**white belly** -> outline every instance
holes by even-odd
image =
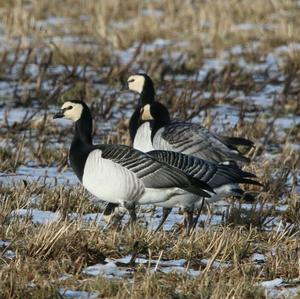
[[[101,150],[94,150],[89,155],[86,161],[82,181],[85,188],[95,196],[102,200],[113,203],[125,204],[123,202],[136,202],[141,197],[145,190],[143,183],[138,179],[134,173],[112,161],[101,157],[102,153]]]
[[[138,129],[134,139],[133,146],[134,148],[144,152],[148,152],[149,151],[154,150],[151,140],[151,134],[150,123],[148,122],[146,122],[142,124]]]
[[[161,188],[157,189],[151,188],[145,188],[145,191],[141,198],[140,198],[138,203],[141,204],[154,204],[160,206],[158,203],[161,203],[169,200],[172,196],[180,194],[184,194],[182,193],[186,192],[179,188],[175,187],[171,188]]]
[[[187,192],[184,193],[184,194],[172,196],[169,200],[162,202],[153,203],[157,206],[167,208],[177,207],[180,208],[192,208],[197,209],[201,207],[202,205],[202,200],[203,198],[191,193]],[[213,193],[207,192],[212,196],[209,198],[205,198],[205,202],[208,203],[213,203],[218,201],[227,196],[232,195],[233,195],[231,191],[232,187],[238,188],[238,184],[236,187],[233,183],[229,185],[225,185],[221,187],[215,189],[213,190],[217,193]]]
[[[210,193],[211,195],[211,197],[210,198],[206,198],[206,202],[209,203],[213,203],[218,201],[224,198],[225,197],[232,195],[234,195],[234,193],[230,190],[234,188],[238,189],[240,187],[236,184],[226,184],[228,185],[224,185],[218,188],[214,188],[215,194]]]
[[[169,208],[177,207],[180,208],[193,208],[196,202],[203,200],[198,196],[188,192],[183,192],[185,193],[181,195],[177,195],[173,196],[168,200],[164,202],[156,203],[155,205],[160,207]]]

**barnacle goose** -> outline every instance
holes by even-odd
[[[231,164],[238,162],[248,162],[251,160],[244,156],[238,151],[237,146],[242,145],[251,148],[254,144],[247,139],[241,138],[222,136],[213,133],[201,125],[179,120],[171,120],[167,108],[162,104],[155,100],[155,92],[152,80],[147,74],[136,74],[128,78],[127,83],[127,88],[140,94],[139,102],[130,120],[129,129],[133,147],[142,151],[147,152],[154,150],[165,150],[179,152],[206,160],[221,163],[231,161]],[[232,195],[232,191],[233,187],[229,188],[227,186],[222,188],[222,192],[217,192],[218,195],[214,196],[210,201],[215,201],[223,196]],[[190,200],[185,199],[186,205],[190,202],[190,208],[186,207],[189,219],[191,216],[191,208],[196,208],[193,202],[199,204],[200,200],[194,201],[195,195],[189,195]],[[165,208],[164,211],[162,221],[166,218],[171,209],[172,200],[164,203]],[[241,189],[236,183],[236,191]],[[179,197],[175,199],[177,203]]]
[[[192,155],[206,160],[219,162],[232,161],[249,162],[249,158],[242,155],[235,146],[242,145],[252,147],[253,143],[247,139],[222,136],[217,135],[201,125],[181,120],[171,120],[167,108],[162,104],[156,101],[153,83],[150,77],[145,74],[138,74],[129,77],[127,81],[128,89],[139,93],[140,97],[139,102],[130,120],[129,127],[130,135],[133,142],[133,147],[142,151],[147,152],[154,149],[161,150],[169,150]]]
[[[62,106],[60,111],[53,118],[63,118],[71,120],[75,123],[75,131],[69,153],[70,165],[78,178],[86,189],[98,198],[111,203],[119,204],[130,210],[130,214],[134,217],[132,210],[136,204],[151,204],[165,201],[174,195],[178,195],[187,191],[202,196],[210,196],[205,190],[213,191],[208,185],[163,162],[160,162],[153,157],[140,151],[124,145],[113,145],[103,144],[93,145],[92,140],[92,117],[88,107],[83,101],[67,101]]]
[[[257,185],[262,185],[258,182],[252,179],[257,177],[253,174],[242,170],[234,163],[225,164],[208,161],[189,155],[186,155],[178,152],[155,150],[147,153],[158,160],[174,167],[195,178],[207,183],[215,192],[210,198],[204,199],[208,203],[213,203],[225,196],[231,195],[240,197],[244,194],[244,190],[239,185],[239,183]],[[202,202],[198,196],[190,193],[186,193],[188,194],[176,195],[159,205],[167,209],[171,209],[173,207],[181,207],[186,213],[187,228],[189,231],[193,224],[193,217],[192,215],[193,209],[201,208]],[[163,214],[163,218],[157,229],[159,229],[168,217],[168,210],[165,210]]]

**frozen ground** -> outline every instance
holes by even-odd
[[[278,141],[282,140],[300,125],[300,116],[291,111],[276,111],[278,105],[286,77],[280,70],[284,56],[300,49],[299,43],[292,43],[276,47],[260,61],[248,63],[245,58],[246,48],[238,44],[214,57],[211,48],[204,49],[206,56],[198,70],[191,75],[186,73],[166,74],[164,79],[177,87],[176,92],[179,96],[183,91],[186,83],[196,81],[200,84],[212,73],[222,77],[222,71],[232,63],[232,57],[236,57],[236,66],[253,75],[254,81],[258,88],[245,92],[239,88],[232,87],[230,91],[218,91],[204,90],[190,103],[194,105],[216,99],[216,103],[207,110],[200,111],[190,119],[197,124],[206,121],[208,111],[212,120],[211,129],[218,132],[230,131],[241,124],[241,108],[245,109],[243,122],[269,124],[273,124],[269,132],[256,140],[257,147],[264,145],[265,149],[258,159],[257,164],[258,176],[262,175],[259,165],[272,164],[281,159],[283,150],[299,151],[299,141],[296,136],[292,143],[268,143],[268,139],[275,136]],[[56,123],[50,120],[53,113],[58,107],[52,103],[48,106],[39,104],[43,99],[35,99],[30,106],[22,105],[16,96],[35,90],[35,84],[29,81],[21,85],[15,79],[27,57],[21,55],[6,77],[0,80],[0,127],[1,137],[0,142],[1,150],[14,151],[15,140],[28,140],[24,147],[25,158],[15,167],[7,167],[0,170],[0,188],[11,191],[23,184],[39,183],[47,190],[63,188],[70,190],[78,186],[79,182],[69,167],[59,167],[56,162],[41,161],[37,154],[29,157],[30,144],[40,137],[36,130],[43,122],[44,113],[48,115],[47,129],[54,128],[54,132],[43,132],[47,149],[58,151],[70,143],[70,123],[63,121]],[[225,269],[235,262],[225,262],[216,258],[199,260],[196,266],[190,264],[187,258],[163,260],[163,250],[159,259],[150,259],[145,254],[127,255],[113,259],[108,257],[101,263],[86,266],[81,269],[79,274],[88,277],[101,277],[109,279],[125,279],[134,284],[134,275],[139,267],[145,267],[148,275],[159,272],[166,274],[175,273],[193,278],[203,275],[202,267],[210,266],[215,269]],[[290,208],[290,203],[286,192],[282,192],[278,198],[254,203],[240,203],[232,200],[222,201],[211,207],[211,211],[204,210],[199,219],[199,226],[206,230],[226,224],[226,219],[236,209],[245,220],[249,213],[257,214],[270,212],[260,225],[259,229],[264,232],[292,233],[298,229],[298,224],[285,217]],[[107,137],[109,133],[117,137],[116,128],[120,118],[129,119],[135,104],[135,96],[128,94],[121,95],[116,87],[99,81],[97,70],[88,67],[85,71],[86,77],[103,97],[108,96],[117,98],[107,119],[96,118],[96,141],[116,141]],[[61,210],[43,210],[37,208],[42,196],[36,195],[27,200],[22,207],[15,207],[9,214],[9,221],[26,219],[33,225],[46,225],[60,221],[64,216]],[[145,43],[141,47],[142,58],[155,51],[163,52],[161,60],[172,65],[174,61],[184,65],[188,55],[181,55],[190,44],[186,42],[177,42],[167,39],[157,38],[153,42]],[[271,280],[262,280],[257,284],[265,289],[265,298],[291,298],[300,292],[299,277],[286,278],[275,277]],[[65,28],[62,35],[50,39],[54,43],[68,47],[80,46],[82,49],[97,50],[99,46],[89,38],[83,40],[69,35]],[[101,212],[83,213],[72,211],[66,215],[70,221],[82,221],[87,224],[95,223],[102,231],[109,229]],[[151,231],[155,230],[161,218],[161,209],[154,210],[150,207],[142,207],[139,212],[139,224]],[[8,261],[15,261],[19,256],[12,241],[3,239],[0,243],[0,255]],[[98,298],[102,292],[91,292],[61,288],[58,292],[65,298]],[[127,49],[114,51],[114,58],[123,64],[130,63],[134,57],[138,43]],[[174,209],[164,225],[164,231],[171,232],[184,220],[178,209]],[[60,28],[63,23],[71,24],[73,20],[57,17],[52,17],[37,22],[40,27],[54,26]],[[252,253],[249,259],[259,270],[268,262],[268,257],[259,251]],[[240,23],[233,29],[244,31],[271,28],[269,24]],[[291,189],[295,181],[300,182],[300,173],[299,168],[297,173],[288,175],[283,187]],[[66,71],[66,65],[56,65],[49,68],[49,75],[61,77]],[[32,63],[26,68],[26,72],[33,77],[38,76],[39,67]],[[43,91],[52,91],[55,87],[52,78],[43,82]],[[130,69],[144,71],[143,65],[136,59]],[[130,22],[114,22],[115,28],[131,26]],[[281,173],[272,169],[270,177],[276,180]],[[255,50],[259,48],[259,42],[255,41],[248,47]],[[298,198],[300,195],[300,186],[296,184],[294,191]],[[61,273],[61,280],[68,279],[73,275]],[[266,72],[270,78],[276,76],[276,82],[265,80]],[[121,222],[125,227],[129,220],[126,214]],[[158,95],[162,100],[165,91],[158,88]],[[58,141],[55,136],[62,130],[66,130],[64,135],[60,136]],[[94,100],[99,106],[103,99],[98,96]],[[160,10],[153,10],[158,17],[164,16]],[[82,75],[83,68],[78,68],[78,78]],[[82,22],[88,21],[88,16],[82,16]],[[152,12],[142,10],[145,16]],[[104,66],[100,72],[105,74],[106,70]],[[171,46],[177,49],[170,52]],[[16,137],[10,139],[10,133]],[[65,89],[71,87],[66,83]]]

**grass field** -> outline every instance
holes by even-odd
[[[216,298],[300,298],[300,200],[300,2],[289,0],[144,1],[22,0],[0,1],[0,288],[0,298]],[[189,236],[179,229],[182,218],[180,211],[174,210],[162,232],[153,233],[161,217],[161,210],[146,206],[140,210],[138,222],[132,230],[128,227],[126,214],[118,227],[106,227],[102,213],[104,204],[93,202],[93,197],[81,187],[68,165],[68,149],[73,135],[70,122],[52,120],[53,112],[67,99],[83,99],[90,105],[95,120],[94,133],[96,142],[130,144],[128,133],[128,120],[137,102],[137,95],[119,92],[128,75],[140,71],[147,72],[154,79],[158,99],[168,107],[173,117],[182,117],[228,135],[245,137],[255,142],[255,149],[248,154],[252,161],[245,169],[256,173],[263,186],[246,188],[256,199],[254,203],[242,202],[229,198],[203,211],[197,229]]]

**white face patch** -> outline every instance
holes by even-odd
[[[127,81],[129,89],[130,90],[135,91],[139,93],[142,93],[144,86],[145,80],[144,76],[140,75],[132,75],[134,76],[130,76]]]
[[[142,120],[147,121],[152,120],[154,119],[152,115],[151,114],[150,109],[150,105],[148,104],[144,106],[141,110],[142,115],[141,116]]]
[[[75,122],[80,119],[82,113],[83,107],[81,104],[77,103],[72,103],[74,102],[67,101],[62,105],[61,109],[64,110],[64,118],[69,119]]]

